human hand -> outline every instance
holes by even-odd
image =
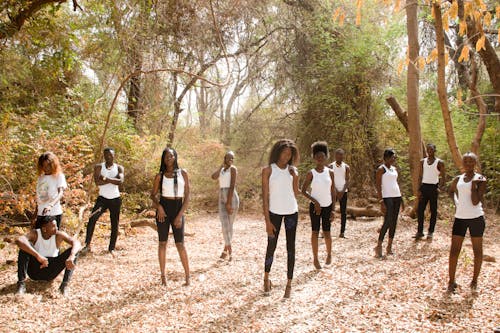
[[[321,207],[318,201],[315,201],[314,204],[314,208],[315,214],[319,216],[321,213]]]
[[[225,205],[227,211],[229,215],[233,214],[233,210],[232,207],[231,202],[227,202]]]
[[[276,228],[275,227],[272,223],[268,222],[266,222],[266,231],[269,237],[275,237]]]
[[[68,258],[65,263],[67,269],[70,270],[74,270],[76,266],[74,262],[74,259],[72,258]]]
[[[44,215],[48,215],[48,214],[51,210],[53,207],[53,205],[51,205],[47,206],[47,207],[43,209],[42,214],[42,215],[46,216]]]
[[[39,255],[38,254],[37,260],[40,264],[40,269],[47,268],[49,263],[47,258],[43,256]]]
[[[161,205],[159,205],[157,209],[157,216],[158,222],[162,223],[165,222],[166,213]]]
[[[175,227],[175,228],[179,229],[182,228],[182,216],[179,215],[174,219],[173,224]]]
[[[386,211],[386,207],[384,202],[383,200],[379,203],[381,204],[380,209],[383,215],[384,214],[385,216]]]

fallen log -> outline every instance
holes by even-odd
[[[362,216],[367,217],[376,217],[383,216],[382,212],[378,209],[376,208],[372,205],[367,205],[369,206],[363,207],[347,206],[346,210],[347,214],[348,215],[353,219],[355,219]],[[340,207],[336,207],[336,212],[340,212]]]
[[[138,227],[149,227],[156,231],[157,231],[157,228],[155,219],[147,218],[141,218],[143,219],[139,219],[126,222],[131,228]],[[188,237],[194,236],[195,233],[191,233],[185,232],[183,236]],[[172,232],[168,233],[172,235]]]

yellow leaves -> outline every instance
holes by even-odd
[[[460,36],[464,36],[466,34],[467,30],[467,25],[465,21],[466,20],[462,20],[461,22],[460,20],[459,27],[459,34]]]
[[[498,35],[498,39],[497,39],[500,44],[500,27],[498,30],[497,37]]]
[[[483,34],[478,40],[476,44],[476,50],[478,53],[481,49],[485,49],[485,35]]]
[[[426,62],[424,58],[423,57],[419,57],[417,60],[419,70],[422,71],[424,70]]]
[[[362,0],[357,0],[356,17],[356,24],[358,27],[361,23],[361,14]]]
[[[338,23],[341,28],[344,24],[345,18],[345,12],[341,7],[337,7],[332,16],[333,23],[337,21],[338,18]]]
[[[500,19],[500,6],[499,4],[496,8],[496,18],[499,19]]]
[[[459,107],[461,107],[463,105],[462,96],[463,95],[462,90],[461,88],[458,88],[457,93],[457,102]]]
[[[458,62],[468,61],[469,59],[469,55],[470,51],[468,46],[466,44],[462,49],[461,53],[458,59]]]
[[[403,60],[401,60],[398,65],[397,70],[398,75],[401,75],[404,69],[405,65],[405,61]]]
[[[449,13],[449,15],[450,19],[454,20],[455,19],[458,17],[458,4],[457,0],[455,0],[453,1],[448,13]]]
[[[428,64],[436,60],[437,58],[438,52],[437,48],[434,48],[431,52],[427,58],[426,63],[427,61],[427,65]]]
[[[464,17],[472,16],[473,11],[473,7],[472,3],[468,2],[465,2],[464,5]]]
[[[449,54],[447,51],[445,54],[445,66],[447,66],[449,62]]]
[[[483,20],[483,25],[486,26],[486,27],[491,25],[492,17],[491,13],[489,12],[488,12],[484,15]]]
[[[400,10],[401,5],[401,1],[400,0],[396,0],[395,2],[394,11],[396,11],[396,12]]]
[[[445,31],[449,31],[449,16],[447,11],[442,17],[443,28]]]
[[[340,7],[336,8],[336,9],[333,14],[332,17],[333,22],[335,22],[338,18],[340,15],[341,9],[342,11],[341,7]]]

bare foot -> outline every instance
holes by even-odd
[[[377,245],[374,249],[375,253],[375,257],[378,258],[382,258],[382,247]]]
[[[326,265],[330,265],[331,263],[331,255],[328,255],[326,260],[325,263]]]
[[[319,270],[320,268],[321,270],[321,266],[318,259],[314,259],[314,264],[315,268]]]
[[[161,275],[161,285],[166,286],[166,279],[165,275]]]
[[[291,292],[291,285],[289,284],[287,284],[285,290],[284,296],[282,297],[286,298],[290,298]]]

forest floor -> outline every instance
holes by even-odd
[[[468,288],[472,273],[472,250],[469,237],[465,241],[457,272],[458,294],[446,294],[448,255],[452,223],[440,219],[433,241],[414,242],[411,237],[416,231],[416,222],[405,218],[399,222],[394,245],[395,254],[384,259],[373,258],[373,249],[381,219],[348,221],[346,239],[333,238],[333,263],[317,271],[312,264],[309,217],[301,213],[298,229],[295,274],[291,299],[282,299],[286,281],[286,253],[284,231],[280,237],[271,276],[274,286],[269,297],[263,294],[263,268],[266,240],[262,218],[258,216],[239,216],[235,225],[233,262],[218,260],[223,245],[218,216],[213,214],[188,218],[186,242],[191,268],[191,286],[183,287],[183,270],[170,235],[167,256],[167,287],[161,286],[157,258],[157,233],[148,227],[123,230],[118,240],[119,250],[116,258],[106,253],[108,237],[97,237],[91,254],[81,258],[72,280],[69,297],[64,298],[56,292],[62,275],[53,284],[28,281],[26,295],[16,296],[16,248],[12,243],[0,251],[0,304],[3,312],[0,318],[0,332],[159,332],[170,331],[193,332],[360,332],[372,331],[415,332],[491,332],[500,325],[500,270],[497,262],[484,262],[479,282],[479,291],[474,295]],[[498,259],[500,229],[498,216],[488,214],[483,253]],[[324,243],[321,239],[321,262],[325,260]],[[338,222],[331,233],[338,235]]]

